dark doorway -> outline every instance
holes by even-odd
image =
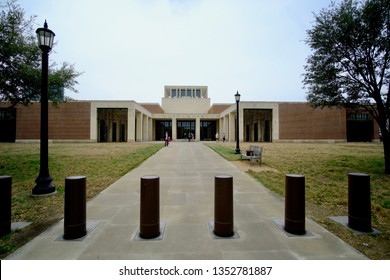
[[[258,123],[254,123],[254,142],[258,142],[259,141],[258,134]]]
[[[112,142],[116,142],[117,140],[117,124],[118,123],[114,122],[112,124]]]
[[[373,136],[374,127],[373,126],[373,122],[370,120],[348,120],[347,123],[347,141],[350,142],[372,142]]]
[[[246,126],[245,141],[248,142],[250,141],[250,127],[248,123]]]
[[[97,108],[98,126],[98,130],[97,134],[99,138],[98,139],[99,142],[119,142],[117,141],[126,142],[127,140],[127,134],[128,112],[128,108]]]
[[[271,141],[271,137],[270,122],[269,120],[265,120],[264,131],[264,140],[265,142],[269,142]]]
[[[107,142],[107,135],[106,131],[107,131],[105,122],[104,120],[100,120],[99,125],[99,142]]]
[[[272,109],[244,109],[244,137],[245,141],[250,142],[272,142],[272,116],[273,112]]]
[[[14,108],[10,109],[6,108],[8,109],[0,109],[0,132],[1,130],[0,137],[0,142],[15,142],[16,140],[16,109]]]
[[[168,136],[172,138],[172,121],[160,120],[156,120],[155,124],[155,140],[160,141],[164,141],[165,139],[165,133],[168,132]]]
[[[177,121],[177,138],[180,139],[187,139],[188,136],[191,132],[194,140],[196,138],[195,133],[195,121]]]
[[[358,109],[347,113],[347,142],[372,142],[374,131],[374,127],[373,122],[370,118],[369,114],[362,111]]]
[[[200,140],[203,141],[208,141],[215,140],[215,136],[217,131],[216,128],[216,121],[201,121],[200,124]]]
[[[121,124],[120,129],[120,142],[125,142],[126,137],[125,132],[126,134],[126,128],[125,124]]]

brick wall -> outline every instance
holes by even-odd
[[[306,139],[323,139],[346,140],[346,114],[345,109],[330,108],[318,109],[314,109],[305,103],[279,103],[279,140]]]
[[[314,109],[305,103],[279,103],[279,140],[319,140],[323,139],[346,140],[347,136],[347,128],[346,113],[345,109],[330,108],[318,109]],[[58,109],[49,104],[49,139],[66,140],[91,140],[90,133],[91,102],[68,102],[60,104]],[[40,103],[33,103],[27,107],[20,105],[17,106],[16,119],[16,140],[31,139],[40,139]],[[379,134],[378,125],[374,121],[374,139],[379,139]],[[0,107],[8,107],[9,104],[0,102]]]
[[[67,102],[59,105],[58,109],[49,103],[49,139],[74,140],[90,140],[90,102]],[[26,107],[21,105],[17,107],[16,138],[17,140],[28,139],[40,139],[40,103],[34,103]]]

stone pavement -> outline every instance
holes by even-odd
[[[332,260],[345,259],[354,260],[368,258],[311,220],[306,218],[307,235],[299,236],[288,234],[283,230],[284,220],[284,201],[272,193],[251,177],[201,143],[197,142],[171,142],[169,147],[165,147],[139,166],[115,182],[87,204],[87,224],[88,234],[83,238],[76,240],[63,240],[64,225],[62,220],[5,259],[40,260],[71,259],[102,259],[109,260],[132,259],[144,260],[149,259],[187,260],[250,259],[284,260],[297,259],[328,259]],[[160,217],[162,233],[159,238],[149,240],[139,239],[140,209],[140,178],[146,175],[155,175],[160,177]],[[233,175],[234,203],[234,226],[236,234],[233,238],[217,238],[213,233],[212,227],[214,216],[214,179],[216,175]]]

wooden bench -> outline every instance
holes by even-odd
[[[249,149],[244,153],[245,154],[241,153],[241,160],[246,159],[247,159],[250,161],[251,165],[253,161],[258,160],[260,165],[261,165],[262,161],[262,147],[258,146],[251,145]]]

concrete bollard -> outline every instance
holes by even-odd
[[[371,211],[370,188],[370,176],[366,174],[358,173],[349,173],[348,176],[348,226],[352,229],[363,232],[372,232],[371,221]]]
[[[86,176],[71,176],[65,178],[65,194],[64,217],[64,232],[63,239],[76,239],[85,236],[87,232],[86,227]]]
[[[140,203],[140,232],[139,234],[141,238],[148,239],[157,238],[160,234],[160,215],[159,188],[159,176],[142,176],[140,182],[141,186]]]
[[[306,233],[305,226],[305,178],[303,175],[291,174],[286,174],[285,181],[285,223],[284,228],[287,232],[298,235],[302,235]]]
[[[12,184],[12,177],[10,176],[0,176],[0,237],[1,237],[7,234],[11,233],[11,208],[12,190],[11,192]]]
[[[215,181],[214,204],[214,234],[221,237],[230,237],[234,235],[234,228],[233,205],[233,177],[229,175],[219,175],[215,177]]]

